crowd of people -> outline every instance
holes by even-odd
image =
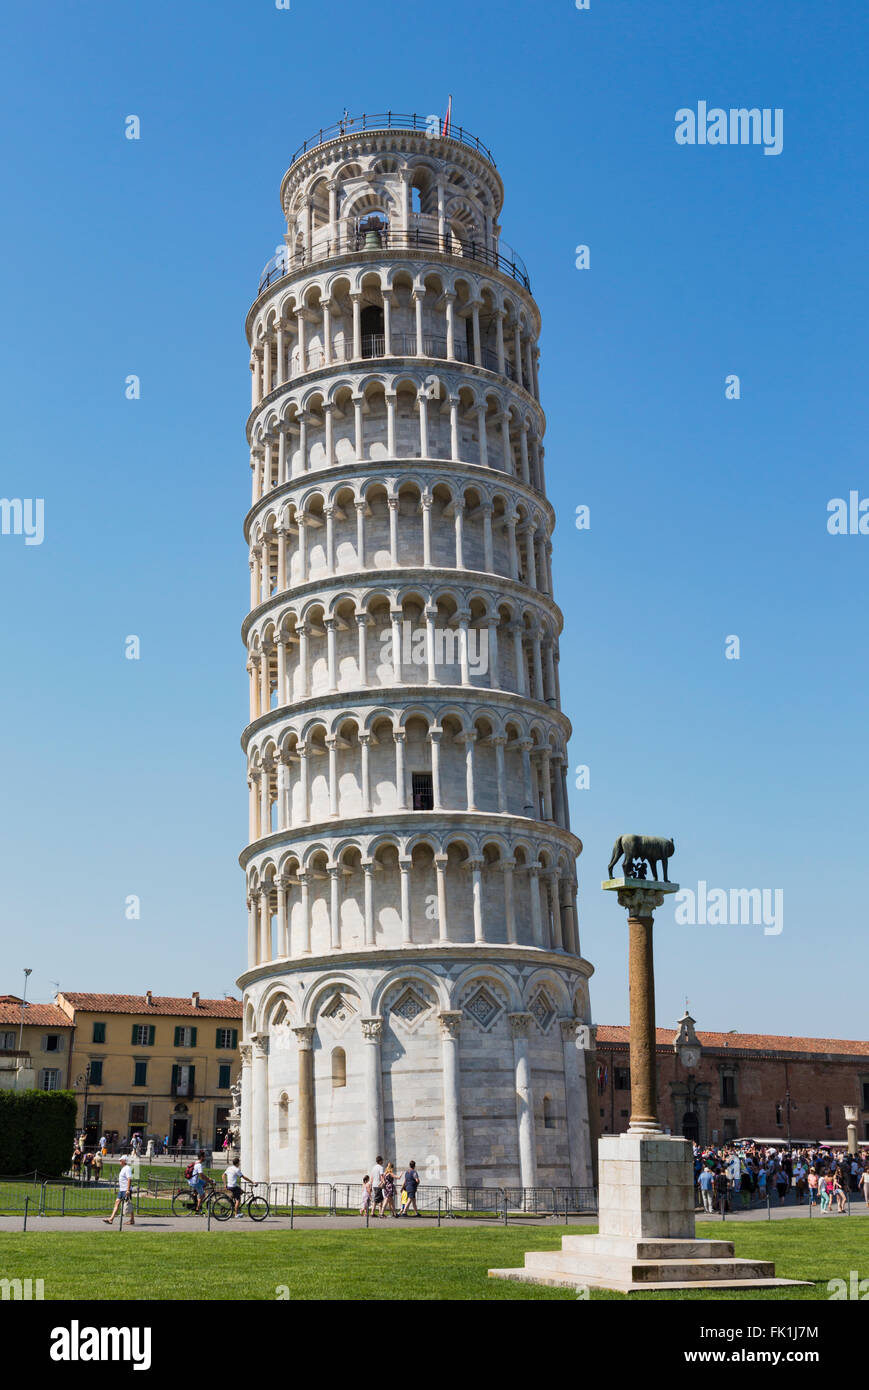
[[[694,1143],[694,1174],[701,1204],[706,1212],[735,1209],[739,1204],[747,1208],[754,1201],[776,1200],[780,1206],[793,1188],[797,1205],[818,1204],[822,1212],[845,1212],[850,1195],[862,1194],[869,1207],[869,1154],[856,1155],[817,1144],[786,1148],[748,1141],[702,1147]]]

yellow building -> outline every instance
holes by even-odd
[[[55,1005],[25,1003],[16,995],[1,995],[0,1000],[0,1089],[64,1089],[70,1086],[72,1024],[66,1013]]]
[[[146,1144],[149,1138],[205,1148],[221,1149],[232,1102],[230,1087],[237,1079],[240,1063],[238,1048],[242,1014],[241,1002],[233,999],[201,999],[197,991],[188,998],[154,996],[150,990],[143,996],[65,992],[57,995],[56,1005],[74,1026],[70,1077],[87,1077],[87,1099],[85,1107],[84,1082],[78,1087],[82,1122],[90,1145],[104,1135],[120,1147],[137,1132]]]

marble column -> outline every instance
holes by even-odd
[[[571,1186],[594,1187],[592,1166],[591,1137],[588,1112],[586,1053],[590,1030],[577,1019],[560,1019],[563,1052],[568,1145]]]
[[[365,1082],[365,1134],[366,1152],[360,1156],[365,1171],[369,1171],[377,1156],[383,1153],[383,1122],[382,1061],[381,1052],[383,1021],[380,1016],[361,1019],[363,1042]]]
[[[268,1034],[254,1034],[251,1040],[253,1049],[251,1075],[252,1104],[251,1127],[252,1131],[251,1168],[249,1175],[254,1182],[266,1184],[269,1180],[269,1145]]]
[[[464,1166],[464,1145],[461,1091],[460,1057],[459,1052],[462,1015],[460,1011],[449,1010],[438,1013],[441,1026],[443,1082],[444,1096],[444,1136],[447,1185],[460,1187],[465,1185]]]
[[[533,1016],[528,1013],[510,1013],[509,1017],[513,1042],[516,1104],[520,1174],[520,1186],[527,1188],[537,1188],[537,1166],[535,1120],[528,1043],[528,1032]]]
[[[316,1182],[316,1141],[313,1038],[315,1030],[313,1026],[293,1027],[298,1043],[298,1182],[312,1184]]]
[[[241,1111],[240,1158],[242,1170],[251,1176],[253,1168],[253,1105],[252,1082],[253,1073],[252,1062],[252,1044],[243,1042],[239,1049],[241,1060]]]

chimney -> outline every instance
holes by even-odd
[[[200,1001],[200,996],[198,991],[193,991],[191,998],[192,1004],[194,1008],[198,1008]]]
[[[153,1005],[152,993],[149,989],[146,993],[146,1002],[149,1007]]]

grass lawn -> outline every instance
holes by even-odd
[[[309,1231],[223,1230],[157,1233],[134,1232],[0,1233],[0,1268],[6,1278],[43,1278],[46,1299],[275,1299],[277,1286],[287,1286],[292,1300],[372,1300],[382,1298],[385,1279],[410,1300],[542,1300],[575,1299],[573,1291],[488,1279],[487,1268],[522,1266],[525,1250],[559,1249],[564,1227],[413,1227],[396,1230]],[[865,1269],[869,1223],[860,1221],[809,1221],[803,1219],[770,1223],[697,1224],[697,1236],[733,1240],[738,1255],[775,1260],[778,1276],[814,1280],[815,1287],[798,1289],[633,1294],[629,1297],[653,1300],[685,1299],[828,1299],[827,1280]],[[594,1290],[591,1299],[619,1299],[627,1295]]]

